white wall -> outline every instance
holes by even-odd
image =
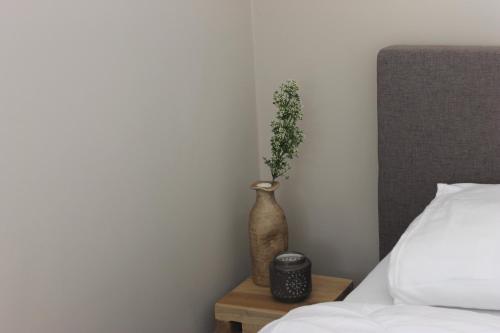
[[[259,155],[267,155],[269,134],[268,124],[273,114],[271,94],[281,81],[293,77],[301,84],[305,107],[304,127],[308,136],[290,178],[280,189],[280,200],[289,218],[292,248],[306,252],[312,258],[315,271],[360,279],[377,261],[376,128],[375,59],[378,49],[389,44],[500,44],[500,2],[493,0],[348,0],[253,0],[257,106],[254,91],[250,0],[155,0],[19,1],[9,0],[0,4],[0,331],[16,333],[103,332],[207,332],[211,327],[213,301],[248,274],[247,214],[254,197],[247,184],[258,176]],[[260,154],[255,145],[258,133]],[[268,177],[262,166],[260,175]]]
[[[0,4],[0,331],[12,333],[67,333],[208,332],[212,321],[214,301],[248,274],[247,215],[254,196],[247,185],[258,176],[250,1],[216,0],[180,0],[158,1],[106,0],[65,1],[6,0]]]
[[[380,48],[393,44],[500,44],[500,2],[495,0],[306,0],[253,0],[253,13],[260,156],[268,154],[269,124],[274,111],[271,101],[272,93],[283,79],[294,78],[301,84],[305,115],[303,123],[306,139],[289,180],[280,189],[280,201],[286,212],[290,226],[291,248],[303,251],[311,257],[315,271],[360,279],[378,261],[377,188],[376,55]],[[269,173],[261,163],[261,176],[267,178]]]

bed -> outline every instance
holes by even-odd
[[[437,183],[469,183],[500,184],[500,47],[412,46],[393,46],[380,50],[377,61],[378,79],[379,180],[379,233],[380,255],[383,259],[342,304],[328,304],[297,311],[263,329],[264,333],[299,332],[420,332],[422,320],[427,323],[426,332],[500,332],[500,311],[463,310],[429,307],[394,306],[394,301],[389,291],[387,275],[390,252],[413,220],[422,212],[435,196]],[[370,320],[376,317],[384,323],[376,329]],[[348,322],[356,327],[344,326]]]

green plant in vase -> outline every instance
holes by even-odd
[[[294,157],[298,157],[298,147],[303,141],[304,136],[303,130],[298,127],[297,122],[303,118],[301,99],[299,93],[299,87],[295,81],[290,80],[283,83],[273,96],[273,103],[277,108],[276,118],[271,123],[272,136],[270,141],[271,145],[271,158],[264,157],[265,164],[269,167],[273,182],[278,178],[282,176],[289,177],[285,174],[291,169],[290,162]]]

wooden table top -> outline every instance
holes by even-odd
[[[279,302],[272,297],[269,287],[261,287],[254,284],[250,278],[247,279],[217,302],[215,308],[217,317],[217,312],[225,312],[230,309],[251,312],[264,313],[268,316],[278,318],[285,314],[292,309],[302,306],[325,302],[342,300],[353,289],[353,284],[352,280],[326,276],[312,275],[312,293],[304,302],[288,304]]]

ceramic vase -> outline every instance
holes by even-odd
[[[250,248],[252,267],[252,279],[255,284],[261,286],[270,286],[269,270],[269,266],[275,256],[279,253],[288,250],[288,228],[285,215],[275,198],[275,192],[279,186],[279,182],[273,182],[257,181],[251,185],[251,188],[256,191],[256,201],[250,212],[249,227]]]

